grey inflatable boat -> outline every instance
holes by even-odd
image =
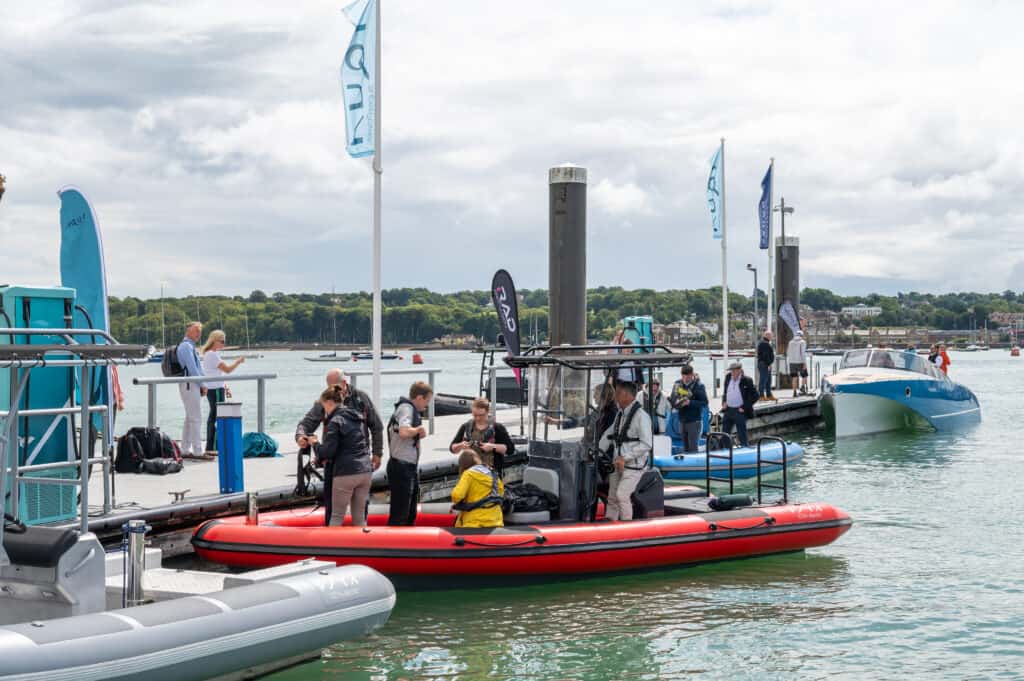
[[[381,574],[363,565],[331,568],[207,594],[110,611],[0,627],[0,681],[98,681],[102,680],[189,681],[222,677],[247,678],[244,671],[278,660],[301,659],[311,651],[369,632],[385,624],[396,601],[393,585]]]

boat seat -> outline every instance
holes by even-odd
[[[28,527],[24,533],[5,533],[4,546],[11,561],[10,565],[0,566],[0,625],[36,620],[44,620],[100,612],[106,608],[106,560],[102,545],[93,533],[78,535],[74,530],[43,527]]]
[[[55,567],[63,555],[78,542],[78,534],[74,530],[31,526],[25,528],[25,532],[5,531],[3,545],[12,564],[40,567]]]
[[[558,473],[554,470],[530,466],[527,466],[524,471],[522,480],[524,484],[533,484],[542,490],[551,494],[558,498],[559,494],[559,478]]]
[[[550,469],[528,466],[524,469],[522,481],[524,485],[531,484],[546,492],[559,497],[559,477],[556,471]],[[525,525],[551,521],[551,511],[513,511],[505,515],[505,523],[511,525]]]

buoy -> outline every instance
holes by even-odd
[[[423,364],[423,360],[422,356],[418,353],[414,353],[412,356],[412,363],[415,364],[420,365],[418,364]]]

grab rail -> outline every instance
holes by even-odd
[[[428,434],[434,434],[435,430],[435,404],[434,400],[436,394],[435,375],[444,371],[438,368],[418,368],[416,369],[381,369],[380,375],[408,375],[427,374],[428,379],[428,383],[431,388],[431,397],[428,406]],[[373,370],[357,370],[351,371],[345,370],[346,377],[351,377],[351,383],[353,388],[357,388],[358,376],[368,376],[373,374]],[[374,405],[379,410],[382,405]]]
[[[729,482],[729,494],[734,493],[734,476],[733,443],[731,435],[727,433],[716,431],[712,431],[707,434],[705,443],[706,465],[706,491],[710,497],[712,482]],[[729,477],[725,478],[712,476],[711,471],[711,459],[726,460],[729,462]],[[715,455],[711,454],[711,443],[713,439],[717,442],[721,436],[727,437],[729,445],[728,450],[728,455]]]
[[[268,373],[264,374],[226,374],[215,376],[190,376],[146,378],[133,378],[133,384],[147,386],[147,426],[154,429],[157,425],[156,420],[156,389],[158,385],[169,384],[197,384],[227,381],[234,382],[255,380],[257,384],[257,430],[262,433],[266,433],[266,392],[265,385],[267,380],[277,379],[277,374]]]
[[[785,441],[781,437],[768,435],[759,438],[757,444],[757,466],[756,470],[757,478],[757,496],[758,504],[762,504],[762,488],[782,490],[782,500],[784,503],[788,502],[787,455],[787,446]],[[775,465],[779,464],[781,460],[762,459],[762,444],[766,441],[775,441],[781,443],[782,453],[781,463],[782,469],[782,484],[779,485],[767,483],[762,481],[762,464]]]

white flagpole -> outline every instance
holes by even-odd
[[[726,216],[726,184],[724,138],[721,138],[721,169],[722,217],[721,221],[722,237],[722,303],[723,325],[723,348],[724,356],[727,360],[729,354],[728,294],[727,281],[727,239]]]
[[[770,174],[771,180],[769,190],[769,237],[768,260],[768,276],[767,299],[766,329],[775,333],[775,313],[774,292],[775,276],[773,264],[774,260],[773,210],[773,205],[774,183],[775,178],[774,171],[774,158],[770,158]]]
[[[381,127],[381,65],[381,0],[375,0],[375,61],[374,84],[374,152],[373,162],[374,184],[373,219],[373,290],[372,313],[372,402],[379,411],[382,407],[381,402],[381,361],[382,307],[381,284],[382,249],[381,226],[381,193],[382,171],[381,154],[382,150]]]

